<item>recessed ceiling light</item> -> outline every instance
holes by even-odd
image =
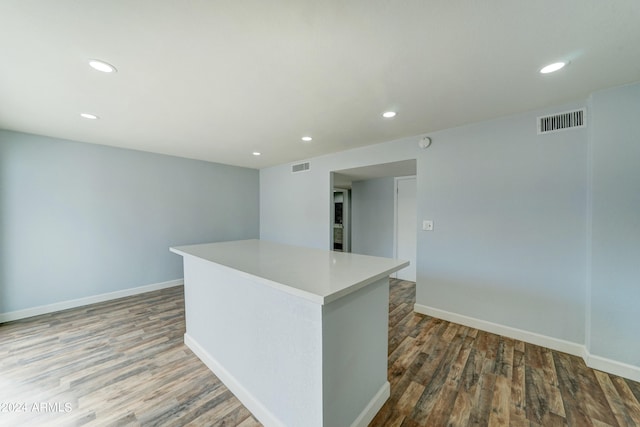
[[[393,111],[388,111],[386,112],[385,112],[381,115],[385,118],[391,118],[395,117],[397,113]]]
[[[262,154],[259,152],[253,152],[252,154],[255,156],[259,156]]]
[[[87,113],[81,113],[80,116],[86,119],[95,120],[99,118],[98,116],[93,114]]]
[[[566,65],[568,65],[564,62],[558,62],[546,66],[541,69],[539,73],[546,74],[551,73],[557,71],[561,69]]]
[[[89,59],[89,65],[96,70],[107,73],[117,72],[116,68],[112,65],[100,60],[91,59],[90,61]]]
[[[312,141],[313,138],[309,136],[305,136],[301,138],[303,142],[304,141],[307,142]]]

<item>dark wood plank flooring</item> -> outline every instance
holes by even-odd
[[[0,426],[260,426],[249,412],[183,343],[184,325],[183,287],[177,287],[32,318],[0,325]],[[640,384],[587,368],[580,358],[414,313],[415,283],[391,280],[389,346],[389,379],[391,383],[391,396],[370,426],[556,426],[640,426]]]
[[[413,313],[415,298],[415,283],[391,280],[388,378],[391,384],[391,396],[370,425],[375,427],[456,426],[621,426],[640,426],[640,383],[635,382],[588,368],[581,358],[434,318]]]
[[[260,425],[248,411],[183,343],[185,329],[183,287],[172,288],[0,325],[0,401],[15,405],[0,413],[0,425],[5,426],[240,426],[247,427]]]

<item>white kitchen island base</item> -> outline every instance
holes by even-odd
[[[387,373],[389,274],[408,264],[401,261],[287,246],[255,240],[171,248],[184,257],[186,330],[185,342],[265,426],[366,426],[389,397]]]

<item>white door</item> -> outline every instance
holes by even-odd
[[[396,258],[410,261],[410,265],[397,272],[396,278],[416,282],[416,263],[417,241],[417,231],[416,176],[408,177],[396,178],[396,225],[395,229],[396,253]]]

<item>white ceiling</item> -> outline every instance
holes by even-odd
[[[540,0],[527,2],[504,0],[464,1],[407,0],[395,2],[387,0],[191,1],[157,0],[0,0],[0,128],[250,167],[259,168],[544,107],[584,98],[595,90],[640,80],[640,0]],[[88,58],[98,58],[116,65],[118,73],[106,75],[87,67]],[[544,64],[567,59],[572,63],[556,74],[541,75],[537,72]],[[382,119],[380,113],[391,108],[399,113],[395,119]],[[101,120],[91,121],[79,118],[81,112],[96,113]],[[315,138],[310,144],[299,141],[306,134]]]

